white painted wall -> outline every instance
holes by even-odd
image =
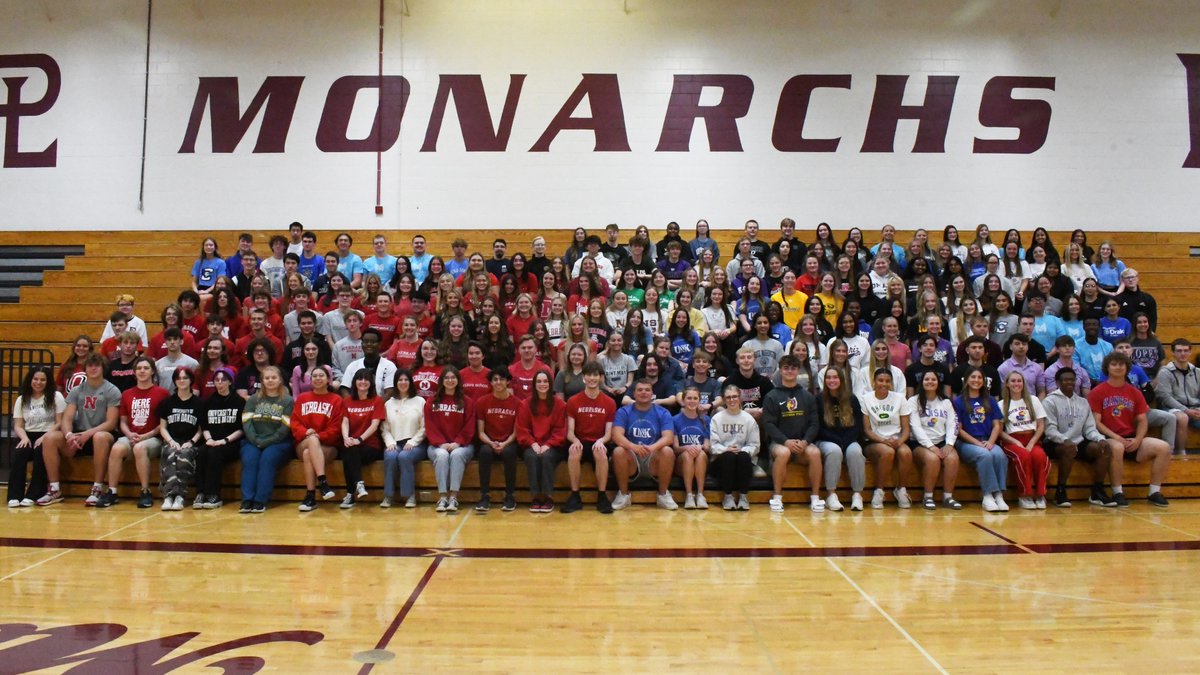
[[[1117,0],[805,1],[647,0],[387,0],[384,72],[409,79],[412,89],[398,144],[382,156],[384,216],[375,216],[375,154],[319,152],[314,140],[329,84],[343,75],[376,74],[379,4],[373,0],[197,0],[154,3],[144,212],[138,210],[146,14],[145,0],[7,0],[0,11],[0,54],[49,53],[62,69],[62,94],[48,114],[20,118],[20,150],[39,150],[58,139],[57,167],[0,169],[0,229],[208,228],[281,227],[296,219],[312,227],[406,228],[547,227],[684,223],[706,216],[715,227],[738,227],[750,216],[769,224],[791,215],[804,227],[825,219],[836,226],[965,226],[1193,230],[1200,169],[1181,168],[1190,146],[1186,73],[1176,53],[1200,53],[1200,14],[1191,0],[1132,3]],[[200,77],[238,77],[243,109],[267,76],[305,76],[284,154],[253,154],[258,122],[232,154],[213,154],[205,119],[195,154],[179,154]],[[702,121],[694,129],[690,152],[655,153],[674,74],[745,74],[755,82],[750,112],[737,122],[744,152],[710,152]],[[913,154],[916,122],[900,122],[893,153],[860,153],[878,74],[910,75],[905,103],[919,103],[927,75],[960,76],[943,154]],[[482,74],[494,120],[498,119],[511,72],[527,74],[507,152],[465,152],[453,105],[449,105],[436,152],[420,152],[440,74]],[[999,75],[1056,77],[1056,91],[1028,94],[1051,102],[1053,113],[1046,145],[1030,155],[974,155],[973,138],[1010,138],[977,122],[981,91],[988,79]],[[565,131],[545,154],[528,152],[584,73],[616,73],[631,152],[594,152],[591,132]],[[771,132],[780,91],[791,75],[851,73],[852,90],[819,90],[809,107],[806,135],[842,137],[835,153],[786,153],[772,147]],[[0,76],[30,75],[21,100],[36,100],[46,85],[41,73],[7,69]],[[374,112],[372,96],[361,96],[352,127],[364,136]]]

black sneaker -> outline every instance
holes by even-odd
[[[300,512],[310,512],[316,509],[316,499],[313,490],[306,493],[304,498],[298,507]]]
[[[326,480],[322,480],[318,484],[316,492],[321,495],[323,500],[328,500],[333,499],[336,495],[335,491],[330,486]]]
[[[151,492],[147,489],[143,489],[140,494],[140,496],[137,504],[137,508],[142,509],[151,508],[153,505],[153,498]]]
[[[206,495],[203,505],[203,509],[218,509],[223,506],[223,502],[218,495]]]
[[[96,504],[97,508],[107,508],[117,504],[118,502],[118,495],[110,490],[106,490],[99,498]]]
[[[506,512],[510,512],[516,509],[517,505],[514,494],[506,494],[503,502],[502,511]]]
[[[611,503],[605,492],[599,492],[597,496],[596,508],[599,513],[604,514],[610,514],[614,512]]]
[[[1129,503],[1123,492],[1122,492],[1112,494],[1112,499],[1113,505],[1119,508],[1129,508]]]
[[[1168,507],[1169,502],[1161,492],[1155,492],[1149,495],[1147,499],[1150,504],[1157,507],[1164,508]]]
[[[262,503],[254,502],[252,505],[250,513],[256,514],[260,514],[266,512],[266,505]]]
[[[1094,486],[1091,491],[1088,501],[1091,504],[1104,507],[1115,507],[1116,503],[1112,496],[1101,486]]]
[[[1071,508],[1071,503],[1067,495],[1067,490],[1063,487],[1058,487],[1055,491],[1054,502],[1057,508]]]
[[[240,505],[238,513],[243,514],[247,514],[252,512],[253,502],[250,500],[243,500]]]
[[[572,492],[561,509],[563,513],[570,513],[578,511],[582,509],[582,502],[580,494],[577,492]]]
[[[490,511],[490,494],[482,494],[474,508],[475,512],[482,513],[486,513]]]

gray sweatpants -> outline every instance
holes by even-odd
[[[819,441],[818,446],[822,455],[826,489],[831,492],[836,490],[844,460],[850,479],[852,491],[861,492],[865,485],[865,456],[859,443],[853,442],[844,450],[834,443],[826,441]]]
[[[428,457],[433,464],[439,493],[456,492],[460,490],[465,468],[474,455],[474,449],[472,445],[461,446],[451,451],[439,446],[430,445],[428,449]]]

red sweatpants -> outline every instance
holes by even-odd
[[[1035,444],[1031,450],[1025,449],[1024,445],[1034,433],[1031,431],[1012,434],[1021,444],[1002,442],[1002,448],[1011,461],[1013,471],[1017,479],[1020,496],[1032,495],[1036,497],[1044,497],[1046,493],[1046,486],[1049,470],[1049,463],[1048,458],[1040,444]]]

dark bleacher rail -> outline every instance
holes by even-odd
[[[19,302],[21,286],[42,286],[45,271],[65,269],[65,257],[84,255],[84,246],[0,246],[0,303],[14,303]]]
[[[35,366],[48,366],[53,369],[57,366],[53,354],[50,349],[8,346],[0,344],[0,447],[4,448],[0,455],[0,468],[4,468],[4,479],[7,483],[7,470],[12,464],[12,453],[16,443],[15,434],[13,430],[13,405],[19,394],[20,385],[26,373]]]

